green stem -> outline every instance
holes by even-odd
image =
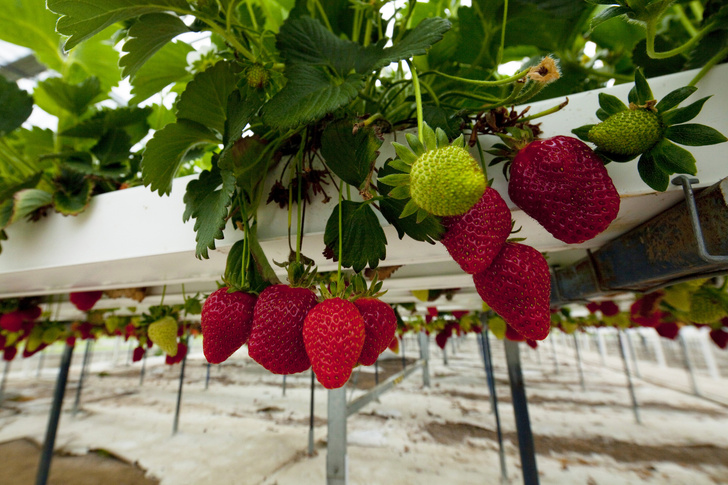
[[[371,35],[373,26],[372,19],[367,19],[365,16],[364,20],[366,21],[365,32],[365,36],[363,40],[363,46],[366,47],[370,44],[371,40]]]
[[[696,19],[701,19],[703,18],[704,10],[702,3],[698,0],[693,0],[695,1],[690,2],[689,6],[693,14]]]
[[[631,82],[634,80],[633,76],[622,74],[605,72],[579,65],[579,67],[584,73],[589,74],[593,76],[600,77],[607,79],[614,79],[618,81],[627,82]]]
[[[493,81],[479,80],[475,80],[451,75],[437,71],[429,71],[446,78],[471,84],[482,86],[500,86],[512,83],[524,77],[529,72],[530,68],[527,68],[509,77]]]
[[[340,183],[339,195],[338,210],[338,258],[337,281],[337,292],[341,279],[341,273],[343,254],[343,232],[342,223],[343,225],[342,208],[343,184],[344,184],[343,179]]]
[[[421,84],[431,97],[437,106],[439,106],[440,102],[437,95],[429,85],[423,81],[422,80],[420,84]]]
[[[160,302],[160,307],[163,306],[166,293],[167,287],[166,283],[163,287],[163,290]]]
[[[676,4],[672,6],[676,13],[681,24],[688,34],[693,37],[699,34],[697,30],[687,16],[685,11],[681,4]]]
[[[667,51],[657,52],[655,50],[655,39],[658,19],[654,18],[649,20],[646,25],[646,50],[649,57],[653,59],[665,59],[682,53],[693,47],[697,42],[701,40],[703,36],[710,32],[712,28],[712,23],[709,23],[699,30],[696,35],[680,46]]]
[[[518,122],[526,122],[543,117],[548,115],[559,111],[568,105],[568,99],[564,102],[560,104],[548,109],[532,115],[523,118]]]
[[[519,105],[524,103],[532,98],[538,94],[547,84],[535,82],[530,87],[523,92],[516,98],[511,103],[515,105]]]
[[[724,58],[728,55],[728,47],[725,47],[709,60],[690,82],[687,86],[695,86],[712,68]]]
[[[382,114],[378,112],[372,115],[360,123],[360,125],[365,126],[370,126],[373,122],[383,118]]]
[[[303,167],[303,156],[305,149],[307,138],[307,131],[305,128],[301,134],[302,139],[297,156],[295,167],[297,176],[297,227],[296,250],[296,262],[300,262],[301,256],[302,232],[302,200],[301,187],[302,185],[301,174]]]
[[[497,55],[496,62],[496,66],[501,64],[504,51],[505,39],[506,28],[508,11],[509,2],[508,0],[504,0],[504,10],[502,22],[500,43]]]
[[[418,137],[420,142],[424,144],[424,133],[423,129],[424,125],[422,101],[420,85],[415,66],[413,64],[408,58],[407,63],[410,69],[412,76],[412,80],[415,94],[417,117]]]
[[[479,94],[460,91],[449,91],[441,94],[440,98],[443,99],[455,96],[459,98],[466,98],[481,101],[494,103],[500,101],[500,99],[494,96],[486,94]]]
[[[333,30],[330,23],[326,13],[321,4],[319,0],[314,0],[317,9],[321,17],[323,22],[328,30],[333,33]]]
[[[488,180],[487,171],[484,155],[484,153],[481,144],[480,139],[477,135],[476,138],[476,142],[478,149],[479,156],[481,168],[485,177],[486,181]]]
[[[360,9],[355,11],[354,18],[352,24],[352,37],[351,35],[352,42],[358,43],[359,34],[361,26],[363,11]]]

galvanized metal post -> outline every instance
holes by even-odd
[[[84,382],[85,374],[90,352],[91,339],[87,339],[81,369],[74,402],[72,410],[72,414],[74,417],[78,413],[81,395]]]
[[[524,485],[539,485],[539,479],[536,461],[534,441],[531,428],[524,382],[521,367],[518,343],[505,339],[504,343],[507,364],[518,439]]]
[[[347,414],[346,391],[346,387],[342,387],[328,391],[328,414],[327,418],[328,426],[327,455],[327,485],[348,485],[348,479],[347,428]]]
[[[630,335],[629,331],[625,330],[624,334],[627,341],[631,359],[634,365],[633,366],[634,372],[636,377],[641,379],[641,374],[639,369],[637,355],[634,347],[633,340]]]
[[[446,345],[442,348],[443,354],[443,365],[447,366],[448,365],[447,350],[447,345]]]
[[[653,347],[655,353],[657,364],[661,367],[667,367],[666,359],[665,358],[664,351],[661,344],[661,337],[655,331],[651,336]]]
[[[41,351],[39,354],[39,361],[36,373],[36,378],[39,378],[41,374],[43,368],[45,356],[45,351]]]
[[[496,424],[496,428],[499,451],[499,456],[501,472],[501,483],[508,483],[507,470],[501,425],[498,407],[498,403],[495,383],[492,364],[491,353],[488,333],[489,327],[486,320],[483,325],[483,329],[479,337],[479,341],[482,353],[486,375],[486,380],[489,392],[489,399],[491,407],[491,411],[494,415]]]
[[[697,396],[701,395],[697,382],[695,374],[694,366],[689,354],[688,346],[683,333],[681,332],[679,335],[678,339],[683,353],[684,363],[689,375],[690,380],[693,393]]]
[[[378,385],[379,383],[379,369],[378,358],[375,362],[375,385]]]
[[[144,351],[142,358],[142,366],[140,372],[140,377],[139,386],[142,386],[144,381],[145,376],[145,372],[147,353],[148,348],[145,348]]]
[[[623,363],[624,370],[627,380],[629,393],[631,398],[634,416],[637,423],[641,424],[638,401],[637,400],[635,390],[633,384],[631,375],[627,361],[625,346],[624,344],[622,330],[618,328],[618,336],[620,353]]]
[[[596,333],[597,337],[597,345],[599,350],[600,358],[602,366],[606,366],[606,359],[607,353],[606,346],[603,333],[601,329],[597,329]]]
[[[210,376],[210,370],[211,364],[208,362],[206,365],[206,371],[205,386],[205,390],[208,390],[209,386]]]
[[[308,447],[308,455],[313,457],[314,451],[314,398],[315,376],[312,368],[311,370],[311,376],[310,409],[310,420],[309,424]]]
[[[576,332],[573,336],[574,343],[577,363],[579,375],[580,383],[582,391],[586,391],[584,375],[582,362],[579,343]]]
[[[558,355],[557,353],[555,339],[556,341],[556,336],[555,332],[551,332],[548,338],[550,339],[552,349],[552,353],[554,361],[554,374],[558,375],[559,373],[559,366]]]
[[[708,372],[712,379],[716,380],[720,380],[720,373],[712,350],[713,346],[709,341],[709,334],[706,332],[700,331],[699,336],[700,344],[704,360],[707,366]]]
[[[41,452],[38,470],[36,476],[36,485],[46,485],[48,479],[55,442],[56,435],[66,388],[73,350],[74,346],[67,343],[63,352],[52,403],[45,438]]]
[[[421,331],[418,336],[419,340],[420,352],[420,358],[424,361],[422,370],[423,376],[423,386],[429,388],[431,384],[429,368],[429,338],[424,331]]]
[[[401,357],[402,361],[402,365],[403,369],[406,369],[406,365],[405,348],[405,338],[403,333],[401,340],[402,355]]]
[[[185,369],[187,357],[187,352],[182,360],[180,372],[178,392],[173,426],[173,434],[176,434],[178,430],[179,420],[181,405],[182,394],[184,379]],[[185,344],[187,345],[190,337],[186,337]]]
[[[282,394],[284,398],[286,394],[286,375],[283,375],[282,384]]]
[[[4,400],[5,389],[7,378],[11,364],[11,361],[5,361],[4,370],[3,369],[2,379],[0,382],[0,402],[1,404]]]

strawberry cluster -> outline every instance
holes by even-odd
[[[285,375],[299,373],[312,368],[319,382],[328,389],[338,388],[346,384],[355,365],[372,365],[393,340],[397,325],[396,315],[389,305],[367,294],[358,298],[350,293],[342,298],[321,290],[326,297],[321,302],[310,288],[277,284],[268,287],[258,295],[221,288],[211,295],[203,304],[201,325],[203,337],[203,351],[209,363],[221,363],[247,342],[250,357],[272,373]]]

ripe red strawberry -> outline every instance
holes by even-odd
[[[550,327],[550,276],[548,264],[543,256],[537,250],[524,244],[507,242],[489,268],[473,277],[476,288],[482,299],[511,326],[524,337],[535,340],[542,340],[548,335]]]
[[[23,327],[23,316],[20,311],[14,311],[0,315],[0,328],[1,328],[10,332],[16,332],[20,331]]]
[[[447,341],[451,335],[451,332],[449,332],[444,330],[439,332],[438,332],[435,338],[435,341],[439,348],[443,349],[446,347]]]
[[[145,352],[145,348],[141,346],[137,346],[133,351],[132,360],[132,362],[136,362],[141,361],[143,357]]]
[[[78,310],[83,311],[90,311],[102,296],[104,292],[100,291],[89,291],[87,292],[74,292],[70,294],[69,298],[71,302],[75,305]]]
[[[507,324],[506,325],[505,338],[509,340],[517,342],[521,342],[526,341],[526,338],[518,332],[511,326]]]
[[[250,357],[266,369],[276,374],[292,374],[302,372],[310,368],[311,364],[304,345],[303,332],[304,320],[309,311],[317,304],[316,294],[309,289],[278,284],[268,287],[259,296],[254,309],[253,325],[248,345]]]
[[[208,362],[218,364],[223,362],[249,340],[253,323],[253,313],[256,301],[255,295],[238,291],[228,294],[228,288],[224,287],[212,293],[203,304],[201,315],[201,326],[203,338],[203,352]]]
[[[538,346],[538,344],[535,340],[527,339],[526,338],[526,342],[528,346],[535,350]]]
[[[496,190],[488,187],[478,202],[474,205],[464,214],[458,216],[442,217],[442,223],[446,230],[440,241],[446,248],[451,256],[467,274],[476,274],[485,270],[496,256],[507,239],[511,230],[511,214],[505,202]]]
[[[5,347],[3,355],[3,360],[8,361],[12,361],[15,357],[17,353],[17,347],[13,346],[8,346],[10,347]]]
[[[42,314],[42,310],[38,305],[34,305],[17,311],[21,314],[24,321],[33,321],[38,319]]]
[[[303,337],[306,351],[310,359],[312,367],[318,381],[327,389],[339,388],[346,384],[353,369],[360,357],[365,338],[365,327],[364,320],[354,304],[341,298],[333,298],[325,300],[314,307],[306,316],[303,329]]]
[[[655,329],[660,336],[673,340],[677,338],[680,329],[678,325],[674,322],[664,322],[656,326]]]
[[[575,138],[563,136],[557,136],[549,139],[533,141],[520,150],[514,159],[510,169],[509,196],[514,203],[537,221],[556,238],[568,243],[579,243],[591,239],[605,230],[618,214],[620,202],[619,195],[600,158],[586,144]]]
[[[728,333],[725,329],[721,328],[722,329],[714,329],[710,331],[710,337],[717,346],[722,349],[726,349],[728,346]]]
[[[379,356],[388,346],[395,334],[397,326],[397,321],[396,316],[391,306],[375,298],[370,298],[366,297],[357,299],[354,304],[360,313],[364,321],[365,327],[365,338],[363,347],[359,359],[359,363],[366,366],[373,365]]]

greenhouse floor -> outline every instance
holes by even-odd
[[[57,455],[52,467],[50,484],[84,484],[88,483],[141,484],[324,484],[326,480],[326,391],[318,384],[315,393],[315,456],[307,456],[311,373],[288,377],[284,397],[281,378],[264,371],[241,350],[225,364],[211,368],[209,388],[205,389],[206,368],[199,340],[193,343],[187,364],[178,434],[171,434],[181,366],[165,366],[161,357],[148,357],[143,385],[139,386],[141,363],[125,365],[126,351],[118,343],[98,342],[84,384],[79,413],[71,415],[84,345],[77,346],[56,443]],[[634,382],[643,425],[636,425],[619,354],[611,352],[603,365],[594,346],[582,349],[586,390],[582,390],[569,337],[561,337],[554,348],[547,340],[536,352],[523,345],[521,354],[541,484],[728,484],[728,406],[681,392],[635,378]],[[490,406],[478,342],[472,335],[448,345],[448,365],[444,365],[442,351],[431,343],[432,388],[423,388],[420,370],[348,420],[349,484],[497,484],[501,481],[495,421]],[[3,485],[33,484],[38,457],[37,444],[43,441],[57,369],[50,351],[37,378],[36,357],[13,364],[0,408],[0,467]],[[515,427],[502,343],[491,339],[508,474],[512,484],[522,483]],[[667,383],[687,383],[684,367],[661,367],[644,359],[638,363],[644,377],[661,375]],[[350,380],[349,396],[358,397],[374,384],[374,368],[364,368]],[[700,375],[701,392],[726,395],[728,379]],[[388,352],[380,359],[380,380],[402,369],[401,357]],[[406,343],[408,363],[414,363],[416,341],[411,337]],[[728,353],[713,349],[721,364]],[[558,356],[558,374],[553,358],[555,349]]]

